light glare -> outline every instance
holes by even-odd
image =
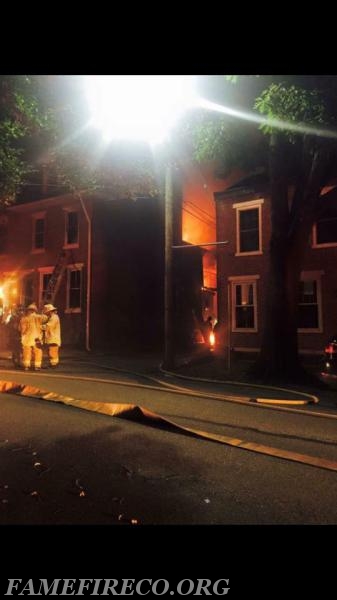
[[[109,76],[86,76],[85,80],[87,96],[92,116],[92,124],[101,130],[106,139],[122,139],[143,140],[155,143],[163,141],[184,111],[196,103],[196,94],[194,90],[194,76],[155,75],[135,76],[123,75]]]

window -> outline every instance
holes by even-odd
[[[331,246],[337,246],[337,215],[335,216],[325,217],[317,220],[314,226],[313,239],[313,247],[324,246],[324,247]]]
[[[81,305],[82,273],[82,268],[75,269],[68,269],[67,288],[67,305],[66,312],[81,312]]]
[[[39,269],[40,275],[39,296],[39,302],[40,306],[43,304],[47,287],[53,271],[53,267],[44,267]]]
[[[0,253],[5,253],[7,249],[8,231],[7,225],[5,225],[0,222]]]
[[[304,273],[303,279],[299,285],[298,325],[299,332],[318,332],[322,331],[321,302],[320,276],[315,278]]]
[[[45,247],[45,213],[39,213],[34,215],[33,216],[33,232],[32,247],[32,251],[36,253],[44,251]]]
[[[27,306],[34,301],[34,278],[33,274],[27,274],[27,275],[23,277],[21,287],[21,302],[25,307]]]
[[[264,201],[261,198],[260,200],[234,204],[233,206],[236,210],[236,228],[237,238],[236,255],[254,255],[262,253],[262,246],[261,207]]]
[[[256,280],[258,276],[253,277],[233,278],[228,278],[235,281],[232,282],[232,331],[253,332],[257,332],[257,303]]]
[[[313,247],[322,247],[337,246],[337,204],[336,193],[332,197],[329,193],[325,195],[321,196],[318,211],[316,222],[313,228]]]
[[[65,215],[66,219],[66,226],[65,245],[66,247],[70,246],[75,247],[73,246],[78,246],[79,238],[78,214],[78,213],[74,211],[66,211]]]

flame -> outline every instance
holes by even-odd
[[[214,346],[215,344],[215,336],[214,332],[211,332],[209,336],[209,340],[210,346]]]

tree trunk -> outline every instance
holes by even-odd
[[[271,200],[271,234],[269,256],[269,271],[266,289],[266,297],[263,332],[260,355],[254,368],[254,374],[266,379],[284,376],[292,378],[299,368],[296,323],[296,316],[290,307],[297,303],[297,287],[293,285],[293,280],[298,278],[299,274],[292,269],[289,270],[288,255],[288,238],[289,218],[288,195],[288,181],[284,158],[284,147],[283,140],[278,134],[274,134],[271,139],[270,150]]]
[[[303,253],[307,244],[314,219],[314,211],[324,180],[327,164],[320,152],[316,152],[311,163],[311,169],[306,181],[306,189],[301,185],[296,191],[297,196],[295,200],[296,214],[289,210],[288,195],[288,182],[284,165],[284,154],[282,140],[279,135],[274,134],[271,139],[270,157],[271,195],[271,227],[269,275],[266,290],[266,305],[260,355],[252,370],[255,375],[267,380],[272,379],[298,380],[303,378],[304,372],[298,353],[297,320],[299,284]]]

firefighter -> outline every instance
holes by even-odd
[[[59,363],[59,348],[61,345],[61,335],[60,320],[57,314],[57,308],[50,304],[45,304],[43,310],[44,315],[45,319],[43,326],[44,332],[44,342],[48,349],[49,364],[51,368],[56,368]]]
[[[35,370],[41,370],[42,356],[42,315],[38,314],[37,304],[33,303],[26,308],[26,314],[21,319],[19,325],[19,330],[21,335],[22,353],[22,361],[24,370],[28,371],[31,366],[33,366]],[[34,364],[32,365],[32,360]]]
[[[21,336],[19,326],[22,317],[24,313],[23,307],[19,306],[17,307],[15,306],[12,311],[11,315],[8,319],[7,324],[8,337],[9,347],[11,351],[11,356],[14,368],[18,368],[21,366],[22,358],[22,353]]]

